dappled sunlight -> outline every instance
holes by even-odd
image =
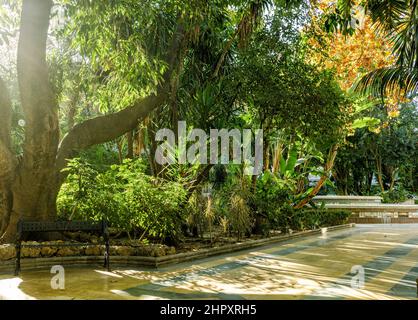
[[[412,244],[396,242],[397,243],[391,242],[376,241],[370,240],[365,240],[363,241],[371,244],[370,247],[375,248],[377,244],[378,245],[388,245],[392,246],[395,245],[397,246],[410,248],[414,249],[418,248],[418,245],[416,244]]]
[[[295,295],[300,296],[311,295],[329,297],[340,297],[364,299],[369,298],[378,298],[378,296],[366,291],[351,290],[349,281],[343,285],[339,284],[328,289],[327,284],[337,281],[339,279],[325,275],[326,270],[288,261],[273,261],[269,259],[260,258],[256,260],[250,260],[245,261],[249,266],[241,269],[228,272],[209,277],[205,276],[192,275],[188,275],[185,281],[180,282],[172,281],[161,281],[157,283],[167,287],[174,286],[178,290],[193,292],[220,293],[246,295],[259,295],[263,297],[266,295]]]
[[[314,296],[328,298],[335,298],[340,297],[352,299],[389,299],[390,297],[386,295],[378,294],[364,290],[351,289],[349,281],[347,284],[329,284],[338,279],[320,273],[321,270],[304,265],[292,263],[282,263],[280,267],[261,269],[259,265],[253,265],[258,268],[246,268],[243,270],[226,273],[218,276],[210,277],[201,276],[201,277],[184,282],[175,284],[176,291],[185,292],[200,292],[216,294],[222,293],[232,295],[249,295],[253,298],[258,298],[262,299],[268,296],[276,296],[277,299],[281,296],[296,296],[305,297]],[[170,286],[170,283],[163,282],[159,284]]]
[[[375,232],[369,231],[365,233],[369,234],[374,235],[391,236],[397,236],[401,235],[399,233],[395,233],[381,232]]]
[[[133,299],[150,300],[166,300],[166,299],[156,296],[147,295],[143,295],[140,297],[139,298],[133,295],[132,295],[125,291],[121,290],[110,290],[110,292],[120,297],[125,298],[129,300]]]
[[[320,253],[310,252],[299,252],[300,255],[305,255],[312,256],[320,258],[321,257],[326,257],[329,255],[327,254]]]
[[[115,274],[126,277],[143,281],[147,281],[152,282],[157,281],[161,281],[161,277],[168,278],[174,278],[183,274],[193,274],[205,269],[203,266],[196,265],[186,269],[181,269],[174,271],[168,271],[160,272],[153,270],[136,270],[132,269],[128,270],[116,270],[112,272]]]
[[[418,30],[417,12],[411,1],[342,1],[329,0],[313,1],[234,0],[216,1],[152,0],[98,1],[2,0],[0,16],[0,273],[0,299],[117,299],[121,300],[202,299],[236,300],[255,299],[418,299],[418,181],[417,177],[418,113],[418,36],[409,36]],[[170,314],[169,307],[159,313]],[[407,27],[397,28],[406,20]]]
[[[0,298],[5,299],[117,299],[125,300],[138,299],[320,299],[414,299],[416,291],[415,279],[417,275],[418,242],[412,228],[407,226],[405,234],[390,235],[390,239],[382,240],[386,233],[381,233],[379,227],[375,227],[376,231],[372,234],[335,232],[324,244],[318,236],[292,240],[288,243],[271,245],[254,250],[238,253],[233,253],[157,269],[127,267],[123,268],[112,267],[111,273],[101,268],[73,267],[65,268],[65,290],[51,290],[51,274],[49,269],[30,271],[23,270],[20,278],[3,276],[0,281]],[[352,279],[351,268],[356,265],[363,266],[365,275],[365,286],[361,288],[352,287]]]
[[[23,281],[21,278],[15,277],[17,278],[5,279],[1,279],[0,282],[0,300],[34,300],[35,298],[24,293],[19,287],[20,285]]]
[[[379,248],[386,248],[389,246],[385,245],[384,245],[380,242],[374,245],[368,245],[363,243],[367,240],[360,240],[362,241],[348,242],[339,246],[337,249],[340,249],[340,247],[352,249],[359,251],[359,250],[363,250],[368,251],[366,250],[371,250]]]
[[[100,270],[93,270],[96,272],[103,275],[113,277],[119,278],[123,278],[124,277],[113,272],[104,271]]]

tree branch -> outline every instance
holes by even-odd
[[[332,169],[334,165],[338,150],[339,146],[338,144],[334,144],[331,148],[329,152],[327,161],[324,167],[324,172],[317,183],[314,188],[304,199],[294,206],[295,209],[299,209],[302,208],[312,200],[317,194],[321,189],[324,184],[327,180]]]
[[[141,99],[132,106],[118,112],[94,118],[74,126],[72,130],[65,136],[60,145],[57,157],[56,168],[59,172],[66,166],[67,161],[75,156],[78,152],[91,146],[110,141],[119,137],[136,128],[140,120],[147,116],[150,112],[163,103],[169,96],[170,79],[178,61],[179,48],[184,36],[183,26],[179,24],[173,36],[173,39],[165,59],[168,64],[168,70],[165,72],[162,83],[158,86],[156,93]]]

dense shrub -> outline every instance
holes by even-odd
[[[224,230],[228,230],[237,236],[238,240],[242,238],[242,236],[250,234],[254,224],[254,198],[251,192],[251,181],[249,177],[238,173],[237,175],[230,177],[218,191],[214,195],[214,207],[217,217],[217,222],[221,225]]]
[[[239,193],[234,193],[236,194],[232,194],[228,208],[230,220],[230,227],[237,235],[239,241],[242,237],[242,236],[251,232],[253,221],[253,216],[250,208],[247,203],[245,198]]]
[[[290,186],[285,181],[278,178],[273,174],[268,172],[266,172],[257,180],[256,191],[254,198],[254,206],[257,214],[265,219],[269,225],[270,228],[276,228],[280,226],[286,225],[287,222],[288,210],[290,210],[291,194]],[[268,228],[266,225],[264,228]]]
[[[398,203],[406,201],[410,196],[410,195],[407,191],[402,188],[395,188],[395,189],[387,191],[381,193],[383,203]]]
[[[165,181],[144,174],[142,163],[138,161],[127,161],[120,165],[114,165],[107,171],[99,173],[86,163],[75,160],[70,163],[68,168],[70,172],[66,182],[61,189],[57,203],[60,216],[67,219],[88,220],[97,220],[106,219],[111,226],[128,231],[140,231],[144,235],[162,238],[172,236],[178,233],[182,222],[184,218],[179,208],[187,194],[180,183]]]
[[[300,209],[296,210],[289,206],[281,207],[280,213],[279,224],[279,229],[286,233],[290,229],[296,231],[316,229],[322,227],[337,225],[347,223],[348,219],[351,214],[349,211],[341,211],[322,209]]]
[[[232,175],[212,197],[201,197],[196,193],[186,202],[186,191],[181,183],[158,179],[144,173],[143,163],[139,160],[125,162],[121,165],[115,165],[103,172],[99,172],[87,163],[74,159],[68,166],[69,175],[59,194],[58,207],[60,218],[77,220],[107,220],[111,226],[127,232],[140,235],[140,237],[173,238],[178,236],[187,221],[193,235],[201,235],[208,230],[212,240],[214,224],[220,225],[224,231],[234,235],[239,239],[254,232],[257,223],[263,222],[263,235],[274,229],[284,232],[304,230],[346,223],[349,212],[328,211],[322,208],[294,210],[289,186],[272,174],[264,174],[257,182],[256,194],[252,192],[251,178],[241,175]]]
[[[302,221],[304,229],[315,229],[315,228],[331,226],[344,224],[348,222],[348,220],[351,215],[351,211],[338,210],[316,209],[304,209],[301,211],[303,216]]]
[[[296,230],[300,230],[313,229],[326,226],[341,224],[347,222],[350,212],[334,211],[328,211],[323,208],[309,209],[301,209],[297,210],[293,208],[293,204],[294,200],[292,194],[293,185],[291,180],[284,180],[279,178],[273,174],[266,172],[261,178],[257,180],[257,189],[254,200],[257,214],[265,218],[265,222],[264,229],[277,229],[287,233],[289,229]]]
[[[186,226],[190,234],[195,237],[202,236],[206,228],[207,230],[207,225],[205,220],[204,211],[205,213],[204,201],[203,197],[197,192],[194,192],[186,204],[185,209],[187,215],[186,222]]]

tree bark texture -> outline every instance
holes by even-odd
[[[171,44],[165,57],[168,67],[161,83],[154,93],[137,101],[131,106],[119,112],[91,119],[72,127],[64,138],[60,141],[58,106],[50,81],[46,59],[46,46],[52,0],[23,0],[22,8],[17,63],[19,91],[25,123],[25,133],[23,145],[23,156],[18,157],[13,150],[11,140],[11,121],[12,107],[6,84],[0,78],[0,241],[5,242],[14,241],[18,219],[42,221],[56,218],[56,201],[59,190],[66,176],[62,171],[68,160],[76,156],[78,152],[91,146],[113,140],[135,129],[140,121],[169,97],[169,85],[172,71],[178,62],[178,52],[184,33],[180,23],[174,33]]]

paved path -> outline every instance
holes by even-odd
[[[157,270],[143,269],[116,269],[111,274],[95,267],[65,269],[65,290],[52,290],[50,284],[52,275],[49,270],[23,271],[20,277],[0,276],[0,299],[249,299],[417,299],[415,280],[418,276],[418,224],[408,225],[359,225],[352,229],[331,232],[327,234],[291,240],[287,242],[168,267]],[[361,274],[364,269],[364,287],[361,288]],[[352,267],[360,273],[352,274]]]

